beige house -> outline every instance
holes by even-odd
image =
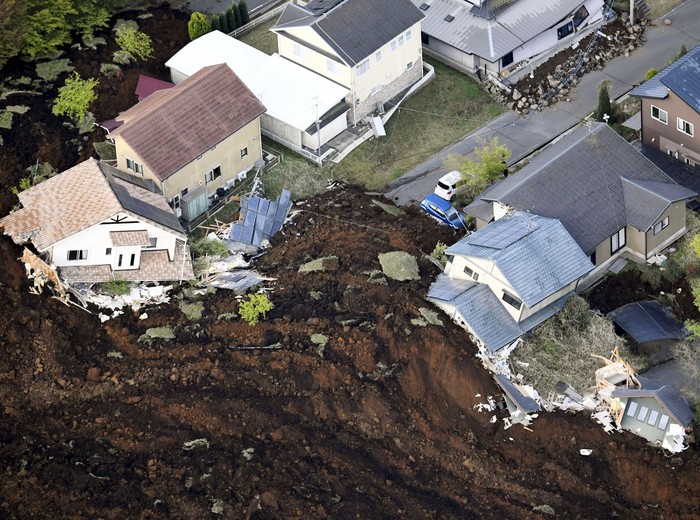
[[[323,76],[350,90],[345,102],[352,107],[349,113],[350,124],[355,124],[382,105],[406,90],[423,77],[423,64],[420,38],[422,13],[408,0],[313,0],[302,6],[289,3],[275,26],[271,30],[277,34],[278,51],[281,56]]]
[[[578,282],[593,269],[593,265],[559,221],[529,213],[510,212],[495,222],[469,235],[447,249],[448,261],[443,274],[430,288],[427,298],[446,312],[456,322],[466,328],[488,352],[494,352],[513,344],[524,334],[560,310],[568,297],[576,291]]]
[[[140,282],[153,281],[186,280],[194,278],[187,237],[173,211],[166,202],[163,196],[150,190],[153,186],[142,179],[95,160],[89,159],[39,184],[19,193],[21,208],[0,220],[0,227],[18,244],[32,243],[46,261],[56,266],[61,277],[69,282],[103,282],[116,279]]]
[[[700,168],[700,47],[697,47],[629,93],[638,96],[642,101],[641,120],[642,142],[647,146],[660,151],[691,166]]]
[[[153,181],[177,213],[185,220],[192,220],[205,211],[218,187],[231,185],[254,167],[262,158],[260,118],[266,109],[225,63],[206,67],[173,88],[156,92],[117,117],[123,124],[110,132],[109,137],[114,140],[117,158],[117,167]]]
[[[512,209],[531,212],[559,220],[597,268],[589,277],[588,284],[602,275],[617,258],[624,257],[644,263],[669,246],[687,231],[685,201],[694,196],[694,192],[677,184],[606,124],[598,123],[590,127],[582,126],[558,142],[546,148],[519,171],[498,182],[478,196],[464,211],[476,218],[477,229],[499,219]]]

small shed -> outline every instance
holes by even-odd
[[[612,311],[608,314],[618,328],[622,330],[630,341],[633,350],[643,352],[651,355],[653,360],[659,362],[670,358],[670,347],[676,342],[685,338],[688,333],[684,326],[674,316],[671,310],[656,301],[642,301],[628,304]]]
[[[619,387],[612,392],[612,398],[619,400],[625,410],[619,421],[620,427],[644,438],[653,443],[663,443],[669,435],[673,435],[675,430],[688,431],[694,419],[694,414],[683,396],[668,385],[658,388],[633,389]]]
[[[495,375],[494,377],[499,387],[503,390],[507,407],[511,415],[512,422],[520,422],[529,424],[530,420],[527,416],[533,413],[540,411],[541,407],[533,398],[526,393],[518,386],[509,380],[507,376],[503,375]]]

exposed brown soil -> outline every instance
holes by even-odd
[[[43,295],[31,295],[20,262],[20,248],[0,238],[0,483],[0,518],[211,518],[213,506],[225,518],[611,518],[632,515],[638,519],[696,518],[700,515],[699,454],[696,447],[670,459],[630,434],[606,434],[585,415],[543,414],[528,431],[519,426],[503,430],[502,413],[477,413],[473,407],[498,391],[474,357],[474,348],[462,330],[442,317],[445,327],[415,325],[421,307],[430,307],[423,297],[438,268],[423,258],[439,239],[450,244],[457,236],[411,209],[402,218],[386,215],[357,188],[329,192],[308,202],[292,224],[276,237],[269,252],[257,261],[257,269],[277,279],[271,297],[275,307],[257,327],[218,317],[237,310],[237,300],[226,290],[203,296],[204,319],[189,323],[175,302],[148,310],[146,320],[130,313],[101,325],[96,317]],[[48,116],[45,122],[31,119],[10,152],[6,141],[2,157],[24,166],[20,143],[66,152],[62,169],[81,157],[55,136],[57,127]],[[401,249],[419,257],[421,281],[377,283],[378,253]],[[299,275],[299,264],[328,255],[338,256],[337,270]],[[177,340],[137,341],[148,327],[174,326]],[[121,97],[134,89],[135,82],[110,103],[105,94],[102,119],[131,104]],[[2,169],[3,194],[17,179],[18,171]],[[183,443],[205,437],[210,445],[184,451]],[[309,338],[317,332],[330,339],[322,352]],[[280,349],[236,350],[280,343]],[[5,213],[12,201],[4,194],[0,208]],[[590,457],[578,455],[581,447],[594,450]],[[532,508],[549,505],[555,516]],[[171,17],[157,26],[176,27]]]

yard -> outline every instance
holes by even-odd
[[[387,138],[371,139],[356,149],[338,165],[330,163],[320,169],[287,149],[268,141],[266,145],[281,152],[284,156],[283,163],[275,167],[266,175],[266,184],[271,196],[275,196],[283,186],[291,189],[294,198],[305,198],[323,189],[329,179],[340,179],[363,185],[369,189],[376,190],[380,189],[432,155],[500,114],[503,110],[474,81],[465,75],[430,58],[426,58],[426,62],[435,67],[436,78],[409,100],[390,120],[386,126]],[[269,54],[276,52],[276,37],[268,30],[275,22],[271,21],[241,37],[242,41]]]

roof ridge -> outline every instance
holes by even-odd
[[[638,179],[633,179],[622,176],[619,177],[623,182],[627,182],[648,193],[666,202],[671,202],[670,200],[663,196],[653,191],[647,187],[639,183],[656,182],[660,181],[650,181]],[[624,190],[623,192],[623,198],[624,196]]]

